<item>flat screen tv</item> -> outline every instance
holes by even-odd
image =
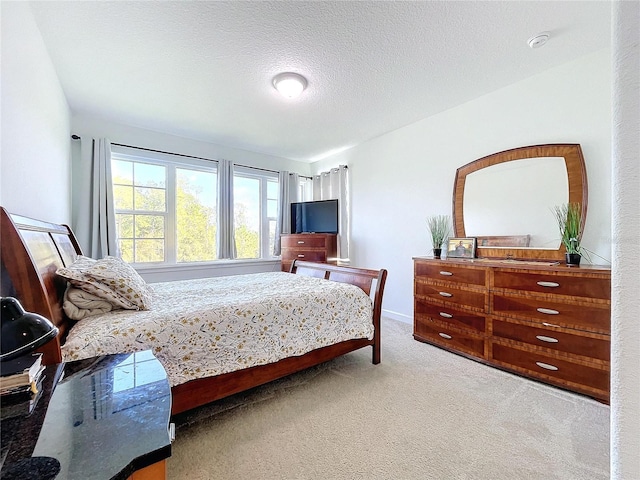
[[[301,202],[291,203],[291,233],[329,233],[338,234],[338,199],[328,200]]]

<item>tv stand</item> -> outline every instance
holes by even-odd
[[[301,233],[299,234],[281,234],[281,270],[288,272],[293,261],[297,259],[307,261],[325,263],[337,263],[337,234],[315,233]]]

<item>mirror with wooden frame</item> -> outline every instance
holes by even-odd
[[[587,183],[585,163],[579,144],[549,144],[522,147],[504,151],[481,158],[459,168],[456,173],[453,196],[453,226],[456,237],[477,237],[477,257],[482,258],[552,261],[564,260],[565,249],[560,240],[559,230],[553,210],[554,206],[577,201],[582,205],[582,220],[584,225],[587,208]]]

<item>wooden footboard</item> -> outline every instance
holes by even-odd
[[[212,377],[194,380],[172,387],[172,414],[176,414],[269,382],[322,363],[342,355],[367,346],[372,346],[372,363],[376,364],[380,363],[381,336],[380,331],[381,307],[384,288],[387,273],[386,269],[372,270],[318,263],[294,261],[289,273],[311,276],[358,286],[368,295],[373,296],[373,313],[374,339],[359,339],[346,341],[314,350],[300,356],[286,358],[274,363],[244,369]]]
[[[382,299],[387,273],[386,269],[376,270],[370,270],[359,268],[326,264],[307,262],[295,260],[291,266],[290,273],[299,274],[317,277],[339,282],[352,284],[359,287],[368,295],[372,296],[374,309],[373,314],[373,321],[375,329],[375,336],[371,343],[373,347],[373,355],[372,362],[376,364],[380,363],[380,322],[382,307]]]
[[[0,244],[2,276],[2,296],[13,296],[19,299],[25,309],[42,315],[51,320],[60,330],[58,337],[43,348],[45,364],[58,363],[63,360],[60,348],[73,324],[63,313],[62,304],[66,281],[54,273],[58,268],[70,265],[82,251],[73,233],[69,227],[10,214],[0,206]],[[272,364],[254,367],[216,376],[191,381],[172,388],[172,415],[254,387],[321,363],[366,346],[373,346],[372,360],[374,364],[380,363],[380,320],[384,287],[387,273],[385,269],[377,270],[295,261],[289,271],[293,274],[313,276],[355,285],[373,298],[373,310],[374,338],[351,340],[314,350],[301,356],[287,358]]]
[[[301,356],[289,357],[274,363],[244,369],[216,376],[194,380],[172,387],[172,414],[176,414],[255,387],[320,364],[342,355],[373,344],[371,340],[359,339],[339,343],[311,351]]]

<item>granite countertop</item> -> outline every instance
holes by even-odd
[[[171,408],[171,394],[166,374],[162,366],[150,351],[106,356],[46,367],[41,394],[31,414],[2,419],[1,432],[2,439],[1,480],[26,478],[83,480],[126,479],[135,471],[167,458],[171,453],[171,441],[168,428]]]

